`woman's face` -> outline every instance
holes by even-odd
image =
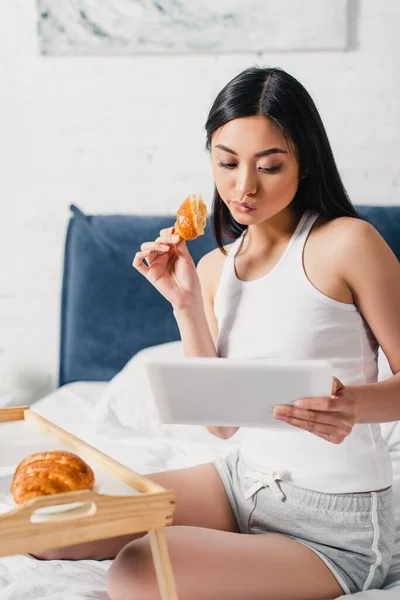
[[[245,225],[257,224],[273,217],[289,205],[295,196],[299,182],[299,166],[293,148],[289,147],[283,135],[277,125],[264,116],[233,119],[213,133],[211,153],[213,174],[218,192],[236,221]]]

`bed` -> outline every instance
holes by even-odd
[[[131,266],[133,255],[142,242],[155,236],[160,229],[171,224],[174,216],[86,215],[73,205],[66,238],[62,295],[59,388],[30,407],[34,410],[140,473],[183,467],[210,460],[235,448],[235,442],[215,438],[202,427],[163,425],[158,421],[143,367],[143,361],[147,356],[182,355],[178,332],[169,305]],[[106,600],[106,577],[111,561],[39,561],[27,555],[0,557],[0,597],[4,600],[53,599],[62,600]],[[382,429],[390,449],[394,471],[394,487],[397,523],[395,551],[392,566],[383,589],[354,594],[358,600],[394,600],[400,598],[400,422],[383,424]],[[361,215],[375,225],[400,259],[400,207],[358,207]],[[195,261],[214,246],[209,227],[205,236],[190,244]],[[390,376],[387,362],[380,356],[380,380]],[[11,450],[20,444],[30,444],[28,439],[5,440]],[[0,496],[0,507],[6,500]],[[8,462],[3,455],[1,464]]]

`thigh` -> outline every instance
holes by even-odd
[[[327,566],[313,551],[293,539],[275,534],[250,535],[192,527],[170,527],[165,532],[179,600],[258,600],[325,600],[339,598],[343,592]],[[108,592],[111,600],[155,600],[159,598],[158,588],[149,540],[147,536],[133,542],[123,549],[110,568],[108,583]]]
[[[188,468],[144,475],[149,479],[168,489],[173,489],[176,493],[176,502],[174,514],[173,525],[183,525],[229,531],[238,531],[237,524],[218,472],[212,463],[205,463]],[[60,547],[33,554],[37,558],[47,560],[63,559],[70,560],[90,559],[101,560],[113,558],[119,553],[124,546],[147,533],[143,532],[138,534],[129,534],[112,538],[103,539],[65,547]]]
[[[173,525],[201,527],[234,532],[238,532],[238,527],[222,481],[215,466],[211,463],[206,463],[182,469],[145,475],[147,478],[167,489],[173,489],[176,494],[176,502],[174,514]]]

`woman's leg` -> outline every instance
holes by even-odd
[[[165,530],[179,600],[330,600],[340,596],[344,593],[327,566],[313,551],[293,539],[275,534],[242,534],[212,529],[188,527],[172,527]],[[108,593],[111,600],[159,600],[160,598],[148,535],[127,545],[118,555],[110,569],[108,583]]]
[[[235,519],[218,472],[212,463],[207,463],[183,469],[146,475],[146,477],[167,489],[173,489],[176,493],[176,502],[173,525],[182,525],[229,531],[238,531]],[[47,560],[60,559],[72,560],[87,559],[100,560],[114,558],[123,547],[133,540],[142,537],[146,532],[133,534],[49,550],[33,555],[38,558]]]

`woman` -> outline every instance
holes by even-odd
[[[275,416],[294,426],[283,430],[210,427],[209,431],[222,438],[237,436],[241,451],[218,461],[176,471],[149,475],[150,479],[176,491],[175,524],[166,531],[179,600],[317,600],[321,600],[381,586],[389,568],[394,532],[391,485],[391,465],[386,444],[381,439],[379,422],[399,420],[400,365],[400,269],[398,261],[376,230],[358,217],[342,185],[324,128],[312,99],[300,83],[279,68],[249,68],[237,76],[220,92],[210,111],[206,127],[215,185],[213,225],[218,248],[202,258],[196,269],[184,241],[166,228],[155,241],[144,243],[132,263],[171,303],[181,334],[185,356],[256,358],[330,359],[335,370],[331,397],[302,399],[293,407],[276,407]],[[130,542],[120,551],[110,570],[109,593],[112,600],[158,598],[157,584],[147,535]],[[103,558],[117,554],[129,537],[116,539],[107,553],[108,541],[80,547],[79,557]],[[377,345],[384,349],[394,376],[377,384]],[[227,235],[236,241],[224,246]],[[75,549],[68,557],[77,557]]]

